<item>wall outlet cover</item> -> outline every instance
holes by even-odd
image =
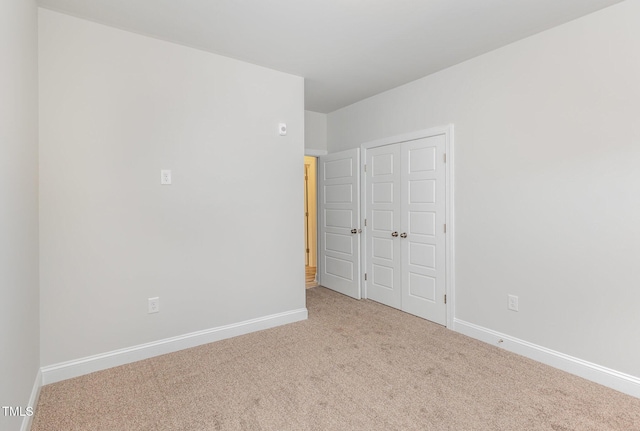
[[[161,184],[164,185],[170,185],[172,181],[171,178],[171,170],[161,170]]]
[[[159,311],[159,297],[155,297],[151,298],[148,298],[148,312],[149,314],[154,313],[158,313]]]

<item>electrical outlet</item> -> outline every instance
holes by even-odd
[[[169,185],[172,183],[171,176],[171,170],[161,170],[161,184],[164,185]]]
[[[159,297],[155,297],[151,298],[148,298],[148,312],[149,314],[154,313],[158,313],[159,311]]]
[[[519,311],[518,298],[518,296],[512,295],[508,295],[508,309],[514,311]]]

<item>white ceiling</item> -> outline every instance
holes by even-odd
[[[327,113],[368,97],[427,75],[531,35],[616,3],[622,0],[38,0],[41,6],[109,25],[189,46],[305,77],[305,109]]]

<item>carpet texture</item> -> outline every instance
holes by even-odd
[[[640,430],[640,400],[456,333],[437,325],[368,300],[356,301],[320,287],[307,290],[309,320],[246,335],[98,372],[43,387],[31,431],[176,430],[483,430]]]

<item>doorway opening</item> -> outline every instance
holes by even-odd
[[[317,157],[305,156],[304,159],[304,218],[305,240],[305,287],[310,288],[318,285],[317,280]]]

